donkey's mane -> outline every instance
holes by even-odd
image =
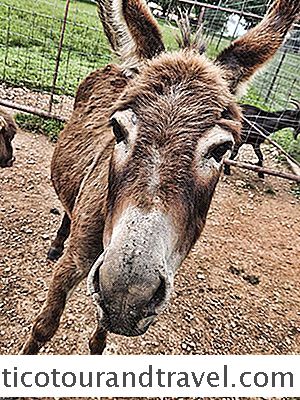
[[[182,15],[182,12],[180,18],[177,23],[181,35],[176,35],[176,40],[178,44],[180,49],[190,49],[194,50],[200,54],[204,54],[206,50],[206,45],[203,39],[202,24],[193,35],[192,29],[189,18],[187,13]]]

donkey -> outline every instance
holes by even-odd
[[[2,109],[0,109],[0,167],[11,167],[15,159],[13,155],[12,141],[17,131],[17,127],[14,121],[11,116]]]
[[[294,128],[294,140],[297,140],[298,136],[300,133],[300,103],[294,100],[290,102],[295,105],[297,109],[289,109],[273,112],[266,111],[254,106],[246,104],[241,105],[243,114],[249,121],[263,131],[264,134],[268,136],[284,128]],[[244,119],[241,135],[241,139],[239,143],[236,143],[230,157],[231,161],[235,159],[241,147],[245,144],[251,144],[258,159],[257,165],[262,167],[264,159],[260,146],[266,139],[261,135],[248,123]],[[226,175],[230,175],[230,165],[224,165],[224,172]],[[265,174],[259,171],[258,176],[263,179]]]
[[[199,52],[195,43],[191,43],[183,50],[172,53],[166,52],[158,26],[143,0],[98,0],[99,12],[108,41],[124,62],[121,66],[111,65],[90,74],[79,87],[71,120],[62,132],[55,149],[52,162],[52,181],[66,212],[62,228],[52,249],[59,255],[71,223],[71,230],[67,249],[55,268],[46,301],[22,350],[22,354],[35,354],[56,332],[67,300],[78,283],[88,276],[88,288],[98,309],[98,322],[89,344],[91,354],[101,354],[105,347],[107,332],[128,336],[142,335],[167,305],[172,290],[174,275],[203,230],[207,214],[222,167],[222,159],[238,140],[241,128],[241,112],[234,97],[240,85],[245,83],[255,71],[273,56],[300,11],[299,0],[277,0],[259,25],[234,42],[212,62]]]

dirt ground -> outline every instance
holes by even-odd
[[[254,174],[234,169],[232,177],[222,177],[214,198],[204,233],[179,271],[175,283],[175,290],[169,307],[145,335],[137,338],[126,338],[111,334],[106,352],[112,354],[294,354],[300,352],[300,294],[299,289],[300,259],[300,201],[290,192],[291,184],[283,180],[267,177],[264,183]],[[51,185],[49,168],[53,146],[45,137],[20,132],[14,141],[16,161],[13,168],[0,170],[0,354],[17,354],[45,298],[47,289],[55,264],[46,261],[46,255],[51,239],[59,225],[61,217],[50,212],[52,208],[62,209]],[[49,354],[88,354],[88,341],[95,324],[95,310],[91,300],[87,295],[84,281],[76,291],[69,302],[59,330],[54,338],[41,352]]]

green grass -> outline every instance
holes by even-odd
[[[52,86],[53,77],[65,4],[65,0],[57,0],[51,4],[42,0],[25,0],[21,2],[17,0],[0,0],[0,79],[13,85],[25,85],[26,87],[44,90],[49,90]],[[95,5],[81,2],[71,2],[70,9],[61,60],[56,93],[73,95],[79,82],[92,70],[105,65],[111,60],[111,54],[106,40],[102,32],[97,14]]]
[[[279,131],[272,135],[272,139],[275,141],[296,160],[300,163],[300,135],[297,140],[294,140],[293,133],[292,129],[283,129]],[[243,103],[251,104],[265,110],[269,110],[269,108],[256,85],[252,85],[248,90],[246,94],[241,101]],[[278,92],[278,99],[279,97],[278,103],[282,98],[282,92]],[[281,160],[285,160],[284,156]],[[284,108],[282,105],[282,109]]]
[[[288,54],[284,55],[282,52],[278,52],[268,65],[267,68],[262,70],[258,75],[254,82],[259,88],[261,96],[264,98],[268,97],[268,104],[271,105],[275,104],[277,108],[286,107],[286,103],[288,98],[300,99],[299,72],[299,55],[293,54]],[[276,80],[272,80],[276,74]],[[279,68],[281,62],[282,60],[282,66]]]
[[[211,36],[207,35],[205,41],[207,44],[207,49],[206,54],[212,59],[216,58],[216,57],[223,49],[227,47],[230,43],[229,39],[222,37],[221,38],[216,35]]]
[[[29,131],[33,133],[47,135],[52,142],[56,142],[57,139],[60,132],[64,128],[64,123],[57,120],[56,119],[44,118],[34,115],[24,114],[18,113],[15,118],[18,125],[21,129]]]
[[[172,24],[171,23],[167,23],[161,20],[158,21],[158,22],[162,32],[166,46],[167,50],[173,51],[174,50],[178,49],[178,45],[176,40],[176,36],[179,35],[179,29]]]
[[[0,80],[16,86],[25,86],[29,88],[49,91],[52,86],[56,60],[65,5],[65,0],[53,0],[52,4],[45,0],[0,0]],[[90,72],[105,65],[113,59],[107,40],[104,36],[95,5],[87,2],[72,1],[70,7],[55,94],[62,94],[73,95],[80,81]],[[177,29],[160,22],[168,50],[177,48],[175,36]]]
[[[296,140],[294,140],[293,135],[290,129],[284,129],[282,130],[277,132],[273,135],[272,139],[274,140],[282,147],[296,160],[300,163],[300,139]]]

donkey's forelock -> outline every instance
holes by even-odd
[[[181,13],[180,19],[178,21],[178,26],[180,33],[179,35],[176,35],[176,40],[178,44],[181,49],[185,49],[192,50],[201,54],[205,53],[206,47],[205,43],[203,39],[203,34],[202,30],[203,26],[201,25],[193,35],[189,17],[187,13],[183,14]]]
[[[149,116],[154,121],[158,123],[164,113],[170,114],[184,124],[196,123],[199,130],[199,122],[210,117],[214,123],[228,107],[234,108],[235,119],[239,119],[239,109],[235,104],[235,100],[229,89],[227,81],[222,78],[222,68],[209,61],[205,56],[195,55],[193,51],[180,51],[172,54],[165,53],[143,64],[137,76],[129,82],[122,96],[117,100],[113,111],[131,108],[140,113],[145,117]]]

